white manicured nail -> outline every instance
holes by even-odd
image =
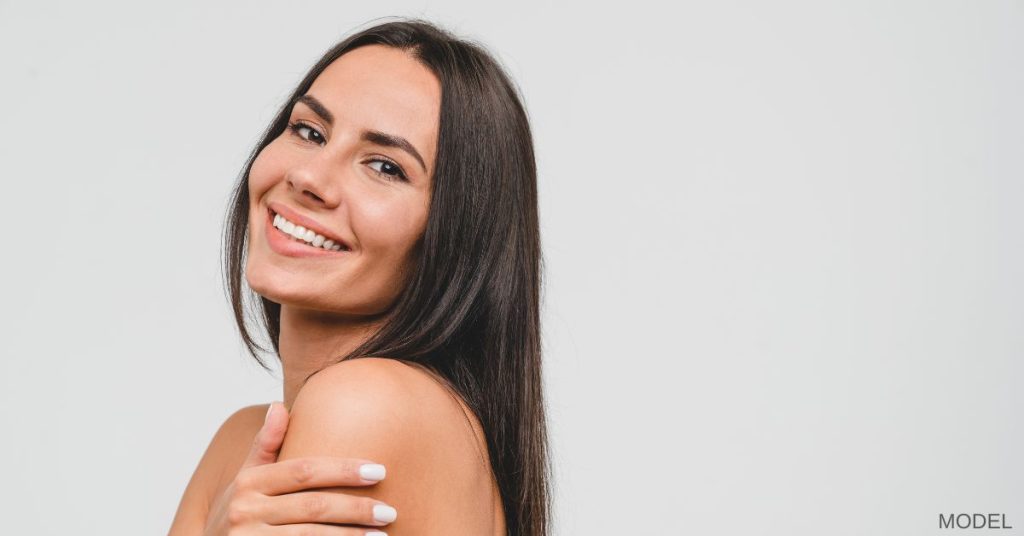
[[[386,471],[384,466],[380,464],[361,464],[359,471],[360,477],[366,480],[377,481],[381,480],[385,478]]]
[[[365,533],[365,536],[387,536],[387,534],[383,532],[379,531],[371,531]]]
[[[392,507],[387,505],[379,504],[373,507],[373,516],[375,521],[380,522],[393,522],[397,517],[397,511]]]

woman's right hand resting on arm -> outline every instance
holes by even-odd
[[[236,477],[212,503],[202,536],[221,536],[319,534],[335,536],[377,536],[385,533],[375,531],[395,520],[397,512],[385,503],[365,497],[315,491],[316,488],[371,485],[384,478],[384,467],[369,460],[354,458],[320,457],[305,457],[276,462],[289,420],[287,409],[275,402],[271,404],[263,426],[257,434],[247,457]],[[359,525],[363,526],[337,526],[333,524]]]

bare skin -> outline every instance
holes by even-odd
[[[169,533],[171,536],[237,534],[264,533],[265,523],[295,528],[299,523],[318,522],[344,523],[352,526],[381,527],[388,524],[373,520],[373,507],[377,504],[386,504],[371,498],[344,494],[325,496],[334,506],[321,514],[322,519],[313,519],[308,508],[311,493],[294,493],[331,487],[372,486],[377,484],[384,475],[369,479],[362,478],[358,468],[375,460],[324,456],[298,458],[277,463],[289,420],[288,412],[278,401],[272,414],[263,410],[270,405],[249,406],[233,414],[219,430],[189,484]],[[253,504],[267,507],[264,512],[250,519],[234,519],[232,510],[251,509]],[[248,471],[245,482],[238,480],[242,470]],[[257,425],[261,426],[254,435],[249,433]],[[241,444],[248,438],[248,444]]]
[[[432,432],[413,448],[418,452],[425,449],[432,454],[421,458],[401,450],[398,457],[378,448],[369,448],[380,456],[337,459],[338,463],[349,463],[353,460],[383,462],[388,468],[388,478],[376,484],[331,488],[354,499],[365,498],[371,502],[397,505],[407,516],[404,525],[395,530],[401,520],[388,524],[366,522],[345,526],[379,528],[394,536],[405,534],[505,534],[505,521],[489,465],[486,461],[486,447],[478,420],[472,416],[472,431],[459,412],[457,400],[418,371],[399,376],[401,391],[407,390],[418,401],[427,401],[435,418],[430,419]],[[169,534],[173,536],[190,536],[220,534],[209,530],[208,515],[215,514],[224,507],[222,494],[232,485],[240,470],[252,456],[254,441],[261,430],[267,404],[243,408],[231,416],[219,430],[191,481]],[[309,449],[310,426],[300,426],[298,437],[281,451],[283,463],[297,460],[300,456],[284,453],[286,449],[300,454]],[[275,414],[281,434],[270,442],[277,447],[288,423],[285,411],[278,402],[279,409]],[[352,519],[365,514],[366,507],[342,509],[337,502],[333,513]],[[361,360],[365,368],[382,364],[397,368],[406,367],[390,360],[374,358]],[[320,479],[341,478],[339,471],[331,470],[318,475]],[[398,484],[390,489],[384,487],[390,478]],[[408,481],[425,480],[419,486],[409,486]],[[295,515],[291,512],[276,512],[274,516]]]
[[[382,325],[389,307],[405,284],[414,260],[414,247],[426,229],[439,128],[441,87],[433,73],[401,50],[371,44],[349,52],[327,67],[305,94],[315,101],[295,103],[289,120],[290,126],[258,155],[249,173],[249,248],[245,276],[257,293],[281,305],[280,357],[282,362],[284,407],[291,413],[303,388],[307,391],[305,404],[297,404],[294,430],[290,429],[281,450],[282,460],[318,455],[368,459],[388,466],[388,479],[370,487],[343,487],[344,494],[376,498],[399,509],[399,520],[384,529],[391,535],[448,533],[472,526],[472,533],[488,534],[492,526],[504,534],[504,516],[492,500],[493,476],[480,449],[479,422],[471,415],[472,427],[451,396],[424,373],[386,359],[371,358],[358,365],[327,365],[363,342]],[[211,507],[236,478],[263,423],[267,404],[240,409],[220,428],[190,482],[171,533],[198,536]],[[280,207],[313,221],[325,233],[341,239],[349,250],[333,256],[308,257],[285,254],[271,246],[266,234],[281,232],[269,226],[270,207]],[[375,392],[332,405],[332,393],[354,393],[363,385],[388,388],[386,416],[402,414],[400,426],[392,429],[376,427],[381,415],[364,428],[349,430],[344,426],[368,415],[345,412],[351,407],[379,404]],[[408,141],[411,151],[364,140],[363,131],[379,131]],[[315,390],[306,389],[302,383],[309,374],[320,369]]]
[[[286,408],[291,408],[304,377],[361,343],[382,325],[383,315],[397,296],[413,263],[413,247],[426,230],[440,117],[441,87],[433,72],[400,50],[373,44],[348,52],[325,69],[308,91],[334,116],[330,123],[303,102],[295,105],[289,122],[305,124],[297,134],[288,130],[263,150],[255,160],[250,173],[250,246],[245,277],[256,292],[282,305],[280,343]],[[335,259],[292,258],[273,251],[265,237],[269,203],[281,203],[311,219],[346,242],[353,250]],[[377,130],[407,139],[424,162],[402,150],[361,141],[362,130]],[[383,157],[399,166],[375,160]],[[398,176],[399,168],[407,181]]]

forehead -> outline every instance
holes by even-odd
[[[433,159],[439,126],[441,93],[440,83],[431,71],[404,51],[383,45],[366,45],[350,51],[335,60],[316,78],[308,92],[321,101],[335,116],[334,130],[349,130],[373,129],[407,138],[421,151],[429,164]]]

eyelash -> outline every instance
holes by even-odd
[[[401,166],[389,158],[377,157],[368,162],[382,162],[392,166],[397,170],[397,175],[390,174],[375,170],[371,168],[374,173],[383,176],[387,179],[394,180],[408,181],[407,176]],[[318,131],[311,126],[300,121],[288,123],[288,129],[292,135],[303,141],[312,142],[312,140],[307,139],[299,133],[299,129],[306,128],[315,133],[322,139],[323,137]]]

